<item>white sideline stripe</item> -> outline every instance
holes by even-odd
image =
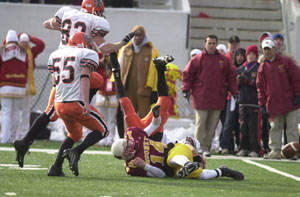
[[[279,174],[283,176],[285,176],[289,178],[293,179],[297,181],[300,181],[300,177],[297,177],[293,175],[280,171],[276,169],[262,164],[246,159],[242,159],[242,161],[243,161],[250,164],[263,168],[271,172],[273,172]]]
[[[56,149],[42,149],[30,148],[29,152],[44,152],[50,154],[54,154],[58,152],[58,150]],[[105,155],[111,155],[113,154],[109,151],[90,151],[86,150],[88,151],[84,151],[84,154],[91,154],[96,155],[94,154]],[[0,151],[15,151],[15,149],[14,148],[4,147],[0,147]]]

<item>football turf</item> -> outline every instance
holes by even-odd
[[[23,169],[18,167],[15,158],[15,151],[0,151],[0,196],[7,196],[11,195],[22,196],[110,196],[196,196],[226,196],[230,197],[241,196],[285,196],[300,196],[300,162],[286,161],[276,161],[254,160],[254,162],[289,174],[299,178],[298,181],[283,175],[269,171],[256,165],[251,164],[239,159],[232,159],[232,157],[224,157],[218,158],[214,155],[207,159],[207,169],[214,169],[222,165],[226,165],[229,167],[243,172],[246,180],[238,181],[223,177],[209,180],[191,180],[175,178],[157,178],[133,177],[126,175],[122,161],[115,159],[112,155],[92,154],[83,154],[79,163],[79,176],[75,177],[68,168],[68,161],[65,160],[63,170],[67,176],[63,177],[47,177],[47,171],[50,165],[54,162],[56,155],[43,152],[32,152],[25,155],[25,165]],[[37,141],[32,147],[41,149],[45,148],[50,149],[58,149],[59,142]],[[95,150],[108,151],[111,149],[96,146],[92,146],[89,150]],[[0,148],[8,147],[12,149],[12,146],[6,145],[1,145]]]

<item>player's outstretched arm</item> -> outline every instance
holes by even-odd
[[[61,30],[61,26],[60,25],[56,20],[55,18],[51,18],[43,22],[43,27],[44,27],[51,30],[56,30],[60,31]]]
[[[147,170],[147,176],[152,177],[161,178],[165,177],[165,175],[164,171],[159,168],[156,167],[145,163],[146,162],[139,157],[136,157],[133,161],[134,165],[135,165],[139,168],[143,168],[146,172]]]

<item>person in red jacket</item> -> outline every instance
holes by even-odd
[[[263,158],[270,159],[280,159],[280,154],[282,143],[282,132],[285,121],[287,125],[287,142],[293,142],[299,140],[297,113],[297,109],[300,108],[300,70],[293,61],[292,59],[276,54],[275,44],[272,39],[267,38],[262,41],[262,48],[265,59],[261,64],[258,70],[256,85],[258,92],[258,102],[263,116],[269,116],[270,124],[271,126],[269,140],[269,145],[272,151]]]
[[[34,77],[35,59],[44,49],[45,47],[45,43],[40,39],[34,36],[25,33],[21,33],[19,37],[19,42],[21,47],[25,50],[28,57],[28,67],[27,71],[28,75],[27,86],[26,84],[27,90],[26,94],[23,98],[22,101],[21,116],[18,128],[16,135],[16,138],[13,140],[21,139],[25,136],[29,128],[30,118],[30,111],[32,100],[32,96],[36,95],[37,91],[35,85]],[[32,46],[31,48],[30,43],[34,44],[33,48]]]
[[[194,137],[199,140],[204,155],[210,157],[210,152],[211,144],[219,118],[221,110],[224,108],[226,99],[226,83],[227,81],[229,90],[234,97],[236,97],[238,93],[238,88],[236,74],[231,64],[227,58],[219,53],[216,48],[218,39],[216,35],[208,35],[205,39],[205,48],[202,54],[196,56],[191,59],[184,70],[182,82],[182,88],[183,96],[189,100],[191,90],[192,104],[196,115],[196,119]]]
[[[26,91],[27,76],[28,58],[24,49],[22,49],[18,42],[18,37],[16,31],[12,30],[9,30],[3,45],[0,50],[0,86],[1,108],[2,113],[1,118],[1,143],[5,143],[12,142],[16,133],[20,116],[21,109],[22,99],[25,95]]]

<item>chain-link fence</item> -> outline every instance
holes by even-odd
[[[52,87],[51,77],[46,65],[40,65],[35,67],[35,80],[37,91],[37,95],[34,96],[32,104],[31,111],[44,111],[48,103],[49,95],[51,91]],[[181,86],[181,81],[177,79],[176,83],[177,89],[177,107],[180,118],[186,118],[193,119],[194,117],[194,111],[192,108],[191,101],[189,104],[187,101],[183,96],[180,90]]]
[[[35,77],[35,82],[37,90],[37,96],[36,94],[33,98],[32,104],[31,111],[44,111],[48,103],[49,95],[53,86],[52,85],[50,72],[48,70],[47,65],[40,65],[35,67],[34,75]]]

